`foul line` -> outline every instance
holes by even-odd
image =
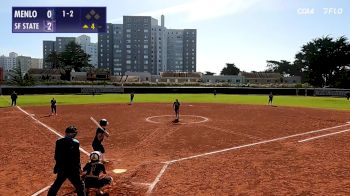
[[[165,163],[163,167],[160,172],[152,183],[151,183],[147,192],[146,195],[150,195],[152,191],[156,185],[160,180],[161,177],[169,165],[171,163]]]
[[[344,124],[346,125],[342,125],[323,129],[311,131],[303,133],[296,134],[288,136],[286,136],[278,138],[271,139],[249,144],[228,148],[216,151],[205,153],[197,155],[187,157],[169,161],[165,162],[166,163],[172,163],[185,160],[196,158],[209,155],[215,154],[228,151],[242,148],[247,147],[268,143],[272,142],[286,139],[295,137],[319,132],[323,131],[340,127],[345,126],[349,126],[349,124]]]
[[[60,137],[61,138],[63,138],[63,136],[55,130],[47,125],[43,123],[24,110],[21,107],[17,106],[16,106],[17,108],[31,118],[36,122],[43,126],[53,133]],[[51,186],[47,186],[33,194],[30,196],[36,196],[44,192],[50,188],[52,186],[50,185]],[[89,156],[89,153],[85,150],[83,148],[79,147],[79,150],[88,156]]]
[[[348,122],[347,124],[331,127],[312,131],[296,134],[291,135],[272,139],[249,144],[242,145],[215,151],[210,152],[196,155],[182,158],[163,162],[164,164],[163,168],[152,183],[147,192],[147,195],[151,194],[151,193],[156,185],[160,180],[161,177],[164,173],[167,168],[167,167],[176,162],[202,157],[206,156],[220,153],[232,150],[234,150],[242,148],[249,147],[261,144],[264,144],[276,141],[278,141],[286,139],[300,136],[315,133],[321,132],[326,130],[333,129],[345,126],[349,126],[350,125]]]
[[[16,106],[18,109],[27,115],[35,121],[46,128],[50,131],[55,134],[61,138],[65,137],[52,128],[45,124],[40,121],[24,110],[21,107],[17,106]],[[81,148],[79,148],[81,152],[82,152],[88,156],[89,156],[89,153],[87,151],[80,147]]]
[[[304,142],[320,138],[328,136],[337,134],[345,132],[350,131],[350,129],[348,129],[340,131],[327,134],[314,137],[309,138],[302,140],[297,141],[299,142]]]
[[[46,187],[31,195],[32,196],[37,196],[49,189],[51,186],[52,185],[50,185]]]

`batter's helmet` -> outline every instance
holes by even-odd
[[[108,121],[105,119],[101,119],[99,123],[101,126],[107,126],[108,125]]]
[[[66,128],[65,132],[68,133],[77,133],[77,128],[74,126],[70,126]]]

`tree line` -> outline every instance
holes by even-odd
[[[72,41],[73,42],[68,43],[64,51],[58,54],[56,51],[51,52],[43,61],[50,64],[50,68],[55,69],[59,69],[61,74],[61,80],[70,81],[71,76],[71,72],[73,69],[78,72],[84,69],[93,67],[89,62],[91,55],[87,54],[82,50],[81,46]],[[34,79],[27,73],[23,73],[23,71],[20,62],[18,65],[13,68],[10,73],[10,78],[8,84],[12,85],[25,86],[30,86],[35,84]],[[44,81],[50,79],[49,75],[44,75],[40,78]]]
[[[317,38],[303,45],[300,50],[295,56],[295,60],[291,62],[284,60],[277,61],[275,60],[267,60],[267,69],[263,72],[279,73],[285,76],[301,76],[302,80],[302,83],[308,83],[316,87],[350,88],[350,44],[348,40],[344,35],[336,39],[325,35],[325,37]],[[81,71],[84,69],[93,67],[89,63],[90,55],[86,54],[79,45],[74,42],[70,42],[62,53],[53,52],[44,59],[45,62],[50,64],[51,68],[60,69],[61,71],[61,79],[70,81],[70,74],[73,69],[76,71]],[[31,78],[22,74],[20,66],[19,66],[13,70],[11,83],[21,85],[27,83],[32,84],[33,82]],[[227,63],[225,67],[221,70],[221,75],[238,75],[240,69],[233,63]],[[206,71],[205,75],[214,75],[214,73]]]
[[[267,69],[263,72],[272,73],[279,73],[285,76],[301,76],[303,83],[308,83],[316,87],[350,88],[350,44],[348,40],[344,35],[336,39],[325,35],[325,37],[317,38],[303,45],[300,50],[295,56],[294,62],[290,62],[285,60],[275,61],[277,60],[267,60]],[[221,70],[221,75],[236,75],[241,71],[235,65],[234,63],[227,63],[225,67]],[[212,72],[207,72],[208,75],[213,74]]]

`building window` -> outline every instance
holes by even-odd
[[[131,64],[131,60],[126,60],[126,64]]]

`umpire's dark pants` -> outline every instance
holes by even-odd
[[[55,181],[50,188],[48,192],[48,196],[56,196],[57,193],[64,181],[68,178],[75,188],[78,196],[85,196],[85,186],[83,181],[81,180],[79,172],[70,173],[64,172],[59,172],[58,174],[57,172],[57,177]]]
[[[51,113],[56,113],[56,106],[51,106]]]

